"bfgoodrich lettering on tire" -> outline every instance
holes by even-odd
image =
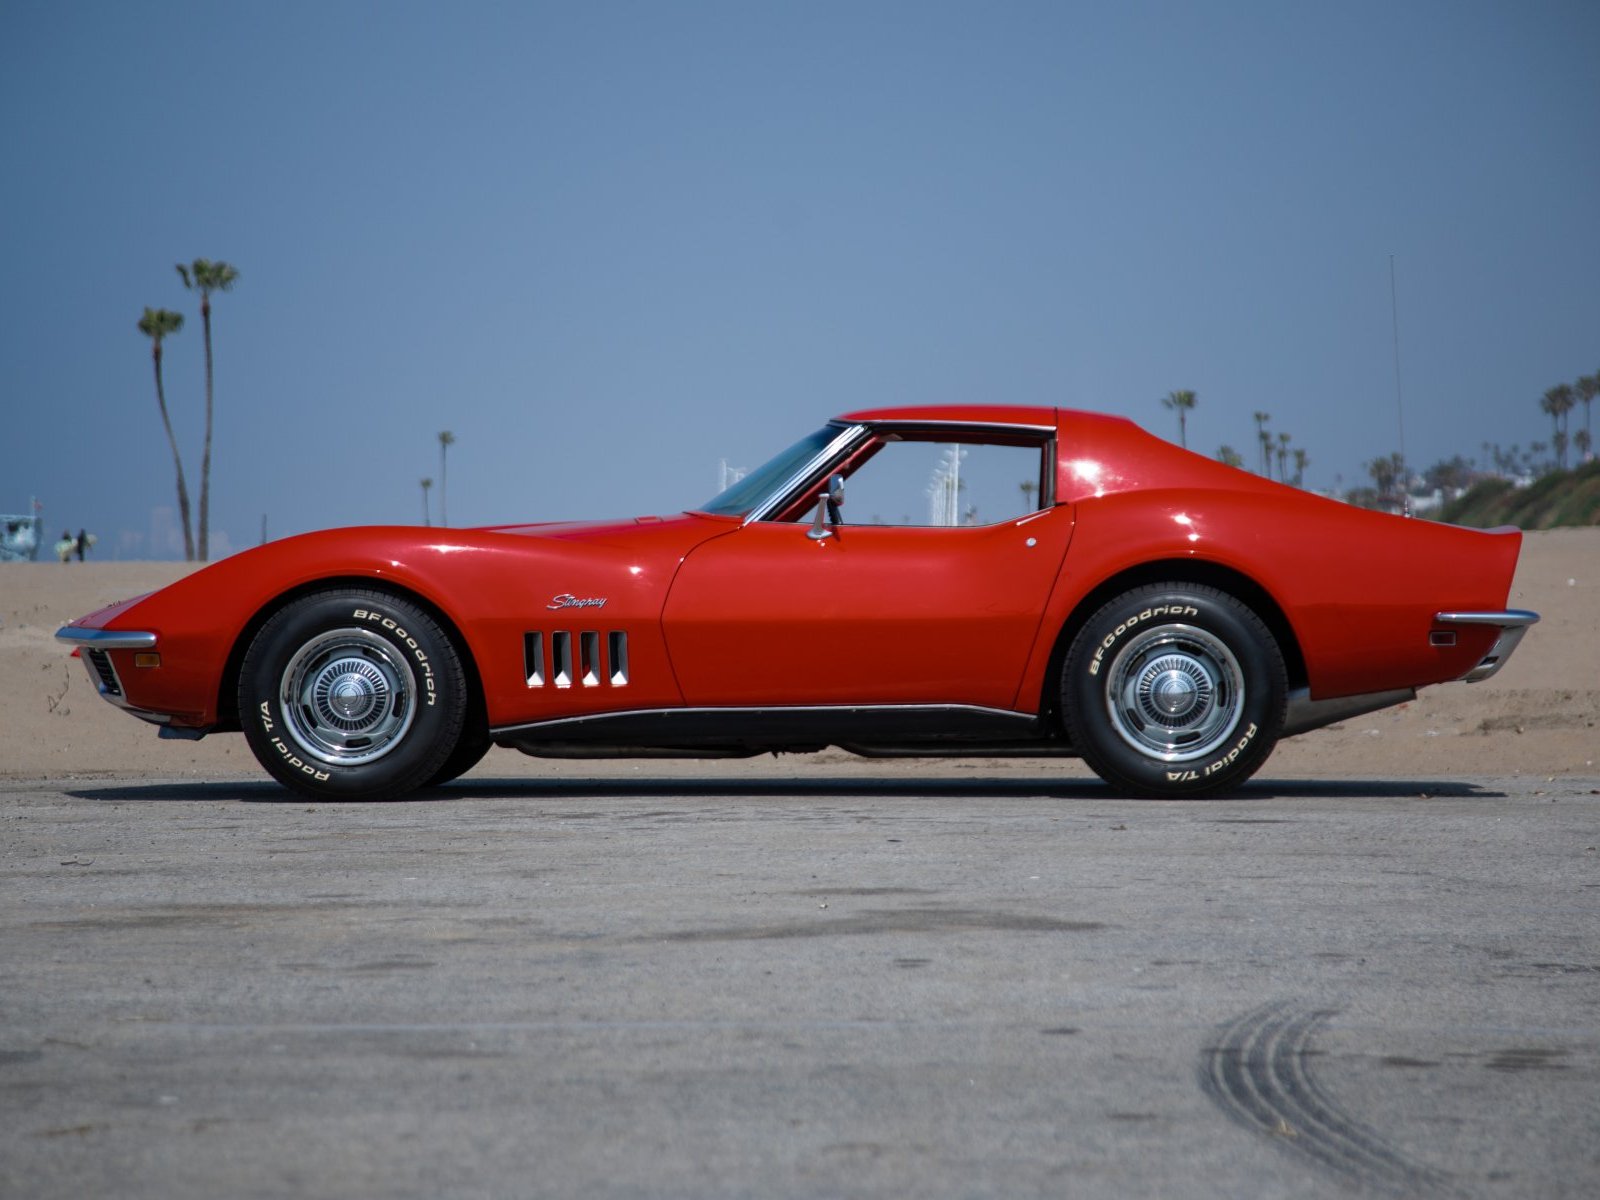
[[[239,698],[241,721],[253,754],[277,780],[298,791],[323,798],[388,799],[412,790],[431,780],[451,758],[461,738],[467,699],[465,677],[453,645],[437,624],[415,604],[383,593],[341,589],[310,594],[290,603],[272,617],[253,639],[241,667]]]
[[[1197,584],[1158,584],[1131,590],[1102,607],[1079,631],[1065,660],[1061,684],[1063,719],[1073,745],[1091,768],[1111,785],[1130,794],[1155,797],[1200,796],[1236,788],[1259,768],[1275,746],[1284,720],[1287,686],[1283,657],[1271,633],[1253,611],[1230,594]]]

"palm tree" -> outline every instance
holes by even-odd
[[[185,561],[194,561],[195,549],[190,512],[190,502],[181,458],[165,400],[162,374],[163,338],[181,330],[184,319],[182,315],[168,310],[146,307],[137,328],[151,339],[155,381],[159,409],[175,465],[178,505],[185,546]]]
[[[1309,462],[1308,452],[1302,448],[1296,448],[1293,452],[1293,457],[1295,462],[1296,472],[1294,483],[1296,487],[1303,487],[1303,480],[1304,470]]]
[[[1161,402],[1163,406],[1177,413],[1180,426],[1180,446],[1186,448],[1186,413],[1196,408],[1197,396],[1193,390],[1177,390],[1169,393]]]
[[[1565,469],[1565,458],[1567,414],[1577,401],[1572,385],[1563,383],[1546,390],[1540,404],[1541,409],[1553,418],[1554,436],[1552,442],[1557,456],[1556,463],[1557,469]]]
[[[1592,441],[1590,421],[1590,411],[1592,402],[1596,396],[1600,394],[1600,370],[1593,375],[1579,377],[1575,384],[1577,396],[1584,406],[1584,427],[1580,449],[1587,457]],[[1576,434],[1573,441],[1577,442]]]
[[[1024,480],[1019,485],[1025,499],[1025,511],[1030,512],[1034,511],[1034,496],[1038,489],[1037,483],[1032,480]]]
[[[1243,468],[1243,457],[1230,445],[1224,444],[1218,448],[1215,456],[1217,460],[1231,467],[1238,468]]]
[[[1554,431],[1559,434],[1560,426],[1558,404],[1555,394],[1555,389],[1548,389],[1539,402],[1540,411],[1552,418]]]
[[[1396,501],[1397,495],[1403,485],[1404,463],[1399,453],[1392,453],[1391,455],[1373,460],[1365,464],[1366,469],[1373,479],[1377,491],[1381,500],[1399,505]]]
[[[1287,482],[1287,473],[1286,462],[1291,441],[1291,434],[1281,431],[1278,435],[1278,445],[1276,453],[1280,481]]]
[[[440,447],[441,470],[440,475],[441,501],[441,526],[448,526],[447,509],[447,471],[446,456],[448,447],[456,442],[455,435],[449,430],[439,431],[438,436]]]
[[[431,519],[429,503],[429,491],[433,484],[433,480],[427,476],[419,480],[422,492],[424,515],[424,526],[431,526]]]
[[[205,430],[199,510],[198,554],[200,561],[208,561],[210,465],[213,435],[213,367],[210,296],[213,291],[229,291],[238,277],[236,269],[225,262],[196,258],[188,268],[178,263],[176,268],[186,288],[200,291],[204,338],[206,391]]]
[[[1270,414],[1257,410],[1252,416],[1257,426],[1257,435],[1261,450],[1262,474],[1270,477],[1270,465],[1269,450],[1271,439],[1266,427]]]

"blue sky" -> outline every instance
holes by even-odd
[[[1310,453],[1309,485],[1363,482],[1362,462],[1397,449],[1389,268],[1396,260],[1407,456],[1416,464],[1550,436],[1536,403],[1546,387],[1600,370],[1600,5],[1574,2],[857,3],[119,3],[4,0],[0,24],[0,402],[7,434],[0,511],[40,498],[51,529],[90,527],[105,557],[149,553],[150,510],[173,502],[172,472],[138,317],[146,304],[185,312],[189,324],[166,344],[166,389],[196,492],[203,397],[201,321],[172,264],[201,256],[229,260],[241,281],[214,303],[217,413],[212,524],[235,546],[315,527],[421,519],[420,477],[439,475],[437,430],[451,429],[448,512],[453,524],[676,511],[712,494],[720,459],[751,466],[837,411],[926,401],[1055,404],[1122,413],[1175,440],[1177,424],[1158,399],[1177,387],[1197,391],[1190,446],[1254,448],[1254,410]]]

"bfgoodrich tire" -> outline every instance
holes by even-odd
[[[492,745],[486,733],[464,729],[456,748],[446,760],[422,785],[429,788],[440,786],[453,780],[470,770],[482,760]]]
[[[1206,586],[1170,583],[1140,587],[1117,597],[1094,614],[1076,636],[1064,662],[1061,686],[1063,719],[1071,742],[1089,766],[1112,786],[1129,794],[1151,797],[1196,797],[1228,791],[1243,783],[1264,763],[1276,744],[1284,722],[1287,682],[1282,655],[1273,636],[1256,614],[1233,596]]]
[[[467,702],[466,680],[455,648],[438,624],[415,604],[382,592],[340,589],[310,594],[288,604],[267,622],[252,641],[241,667],[239,705],[242,726],[253,753],[270,774],[290,788],[320,798],[380,800],[396,797],[426,784],[452,757],[461,737]]]

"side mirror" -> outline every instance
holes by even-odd
[[[827,489],[819,495],[817,509],[812,523],[807,533],[808,538],[819,541],[836,535],[837,527],[842,525],[841,507],[844,501],[844,477],[835,473],[828,481]]]

